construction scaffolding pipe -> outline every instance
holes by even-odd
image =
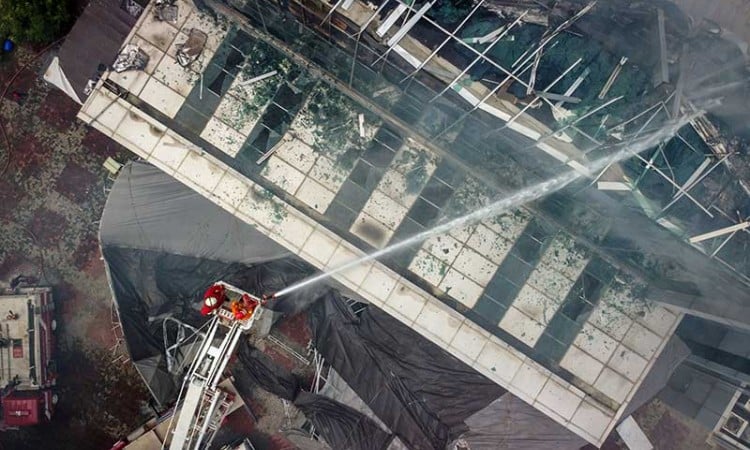
[[[320,25],[322,25],[326,23],[335,11],[345,0],[338,0],[332,7],[329,11],[328,13],[321,22]]]
[[[665,100],[661,100],[632,117],[631,118],[612,126],[610,129],[616,129],[622,127],[624,127],[634,121],[653,110],[655,108],[661,106],[666,109],[666,102],[669,102],[675,92],[672,92]]]
[[[734,225],[719,229],[714,231],[691,237],[688,241],[692,244],[698,243],[703,241],[731,233],[746,229],[746,228],[750,227],[750,221],[746,221]]]
[[[625,96],[619,96],[608,101],[603,104],[598,106],[592,110],[568,124],[559,129],[547,134],[547,135],[541,137],[537,142],[538,143],[543,142],[552,137],[562,132],[594,114],[610,105],[615,102],[620,100]]]
[[[433,97],[429,102],[432,103],[438,98],[442,96],[445,92],[453,87],[457,81],[465,75],[480,59],[486,60],[488,59],[483,56],[492,49],[496,43],[497,43],[516,25],[520,22],[524,15],[522,14],[502,33],[485,49],[465,68],[440,92]]]
[[[577,104],[581,102],[581,99],[577,97],[573,97],[567,96],[561,94],[549,93],[541,91],[532,91],[540,97],[548,99],[548,100],[565,102],[566,103]]]
[[[735,236],[738,231],[733,231],[733,232],[729,234],[715,250],[711,253],[710,257],[712,258],[716,257],[716,256],[727,243]]]
[[[607,81],[598,95],[598,100],[603,100],[606,96],[626,63],[628,59],[627,57],[622,57],[619,62],[615,67],[609,77]]]
[[[536,55],[533,62],[530,76],[529,81],[529,85],[527,86],[526,95],[531,95],[534,90],[534,88],[536,81],[536,76],[539,64],[540,64],[541,58],[543,51],[539,51]]]
[[[473,105],[472,109],[466,112],[460,117],[430,139],[429,142],[433,142],[455,126],[461,123],[473,112],[480,108],[480,106],[484,103],[499,90],[503,87],[503,85],[512,77],[508,76],[501,82],[497,83],[497,85],[488,93],[474,105]],[[525,67],[521,73],[525,72],[529,67]]]
[[[402,38],[408,33],[432,6],[435,2],[433,1],[424,4],[417,12],[415,15],[410,18],[403,26],[399,28],[398,32],[387,41],[387,47],[392,48],[399,43]]]
[[[539,97],[545,97],[540,94],[546,93],[568,74],[571,71],[580,64],[583,58],[579,58],[564,71],[554,80],[542,91],[535,94]],[[526,112],[529,108],[533,107],[534,103],[539,99],[536,98],[525,106],[508,121],[501,129],[505,129],[519,117]]]
[[[420,64],[417,68],[399,82],[402,83],[408,79],[412,77],[417,73],[450,41],[452,37],[454,37],[471,17],[478,8],[482,6],[485,0],[480,0],[471,11],[445,40],[422,62]]]
[[[376,35],[382,38],[387,32],[395,23],[398,19],[408,7],[402,3],[401,3],[391,12],[376,30]]]
[[[462,40],[456,37],[438,23],[428,17],[424,17],[425,21],[433,26],[437,29],[455,39],[457,43],[466,48],[475,55],[479,55],[481,53],[473,47]],[[484,60],[485,61],[505,74],[526,87],[527,83],[514,75],[514,74],[503,67],[491,59],[485,57]],[[405,5],[401,0],[398,0],[400,4]],[[406,6],[412,10],[414,9],[409,6]],[[522,16],[526,14],[525,12]]]
[[[703,211],[710,217],[714,218],[714,215],[691,195],[680,186],[672,179],[665,174],[662,170],[654,166],[651,162],[646,160],[639,154],[635,153],[634,156],[638,159],[646,164],[648,169],[652,169],[666,180],[685,196],[687,197],[692,201]]]
[[[683,190],[688,191],[693,187],[698,184],[709,175],[713,172],[713,170],[723,163],[726,158],[727,158],[734,153],[732,153],[725,155],[720,159],[710,168],[705,173],[701,174],[699,178],[694,181],[692,185],[688,186]],[[683,195],[680,191],[673,198],[662,210],[659,215],[664,214],[664,212],[678,201]]]
[[[351,38],[356,37],[355,46],[352,59],[352,63],[350,71],[349,82],[349,86],[351,87],[353,83],[354,73],[356,65],[359,46],[362,33],[366,30],[369,25],[379,14],[385,7],[388,4],[389,0],[385,0],[378,8],[368,19],[358,32],[353,35],[348,36]]]
[[[534,57],[538,52],[542,50],[544,46],[554,38],[561,32],[565,30],[593,8],[597,1],[593,1],[588,4],[572,17],[561,24],[551,33],[546,38],[541,41],[536,50],[526,57],[528,50],[518,58],[511,66],[511,68],[518,66],[522,66],[529,60]]]
[[[581,74],[562,95],[566,96],[571,96],[583,82],[590,72],[590,70],[587,66]],[[559,101],[553,105],[556,108],[561,108],[563,101]]]

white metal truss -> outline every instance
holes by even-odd
[[[493,59],[489,52],[494,44],[522,20],[524,14],[484,35],[473,39],[461,39],[458,35],[486,0],[478,0],[453,30],[448,30],[425,14],[433,2],[429,0],[418,5],[404,0],[387,0],[374,12],[352,37],[357,37],[350,75],[350,86],[354,78],[361,35],[376,18],[386,4],[396,2],[395,11],[383,22],[377,34],[387,47],[383,53],[370,49],[384,65],[391,64],[386,58],[393,49],[414,68],[400,82],[408,81],[407,90],[420,70],[435,75],[446,83],[430,101],[434,101],[452,89],[472,106],[443,129],[428,138],[432,143],[461,123],[478,108],[505,121],[493,133],[509,127],[516,130],[515,122],[530,109],[542,103],[547,105],[554,111],[562,112],[562,102],[570,100],[586,78],[588,68],[583,68],[575,81],[560,94],[552,92],[553,87],[574,70],[581,69],[577,61],[542,90],[535,89],[535,70],[543,61],[542,53],[556,43],[556,38],[580,18],[591,10],[596,2],[590,2],[567,20],[545,33],[538,42],[530,46],[507,68]],[[691,233],[686,230],[682,236],[687,240],[719,233],[696,243],[721,239],[719,247],[710,244],[707,253],[718,260],[718,253],[733,237],[750,231],[742,226],[743,218],[733,217],[698,198],[698,189],[721,164],[729,166],[732,154],[724,147],[717,150],[704,138],[714,152],[706,154],[686,179],[676,177],[674,163],[665,151],[666,143],[658,146],[648,156],[634,153],[633,157],[644,165],[644,171],[634,180],[598,180],[610,167],[604,168],[590,183],[605,189],[637,192],[640,181],[649,173],[657,175],[671,188],[667,198],[653,199],[660,205],[652,212],[659,223],[671,223],[667,215],[679,200],[686,199],[712,221],[720,216],[731,221],[719,220],[715,231]],[[529,136],[537,147],[545,147],[545,140],[558,137],[568,128],[594,145],[582,150],[584,156],[611,144],[611,138],[620,139],[622,145],[632,144],[644,135],[660,127],[662,120],[676,120],[676,114],[696,114],[682,94],[687,87],[683,78],[677,80],[678,87],[652,106],[614,125],[606,124],[610,116],[606,113],[593,137],[577,125],[598,113],[607,112],[606,109],[621,98],[605,99],[627,61],[621,57],[598,92],[603,102],[576,119],[540,136]],[[416,57],[400,46],[412,28],[421,21],[444,34],[438,45],[427,49],[427,57]],[[532,96],[519,112],[508,114],[493,106],[491,98],[508,85],[508,81],[518,83]],[[458,68],[447,77],[435,70],[431,63],[444,47],[452,43],[473,55],[467,65]],[[505,77],[501,81],[483,80],[494,84],[483,95],[475,94],[461,84],[462,79],[479,63],[490,65]],[[689,151],[701,154],[679,131],[675,137]],[[696,131],[710,129],[711,124],[699,117],[693,125]],[[695,86],[714,76],[718,71],[690,82]],[[626,128],[639,121],[635,129],[626,133]],[[750,194],[750,187],[740,181],[740,186]],[[342,2],[337,1],[335,9],[341,9]],[[660,79],[664,80],[665,74],[662,69]],[[483,44],[482,49],[472,44]],[[660,43],[665,31],[661,30]],[[681,57],[680,64],[687,64]]]
[[[178,363],[185,360],[183,359],[189,355],[184,355],[180,353],[180,348],[188,341],[193,339],[193,345],[200,340],[204,338],[204,334],[197,329],[173,317],[166,317],[162,323],[162,330],[166,360],[167,364],[167,370],[171,373],[177,373],[178,371],[174,370]],[[173,343],[170,343],[169,334],[169,324],[174,324],[175,328],[175,338]]]

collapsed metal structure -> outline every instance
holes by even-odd
[[[548,11],[547,28],[519,55],[503,61],[492,54],[518,30],[536,26],[522,23],[529,12],[478,1],[448,28],[432,12],[434,1],[415,6],[399,0],[370,3],[342,0],[332,4],[293,1],[282,5],[263,0],[225,2],[207,1],[208,7],[240,24],[246,32],[279,48],[287,57],[304,66],[380,116],[385,121],[437,153],[470,167],[493,192],[502,193],[565,170],[577,170],[599,189],[556,194],[528,208],[567,229],[605,258],[649,283],[649,297],[696,313],[747,328],[738,311],[749,308],[750,263],[745,249],[750,239],[747,186],[731,167],[739,152],[728,149],[703,111],[716,106],[715,98],[726,86],[688,94],[697,84],[721,81],[721,70],[692,78],[686,64],[672,87],[664,70],[669,51],[664,12],[654,7],[639,15],[652,14],[657,51],[657,88],[648,88],[643,99],[617,90],[623,70],[636,70],[618,55],[597,85],[592,82],[590,65],[602,62],[581,57],[556,72],[545,66],[545,57],[570,36],[578,35],[575,27],[596,11],[594,3],[571,3],[565,11]],[[685,122],[675,135],[644,155],[634,152],[632,160],[610,166],[596,175],[587,173],[586,163],[615,148],[624,148],[673,121]],[[715,297],[734,298],[736,304],[716,304]],[[716,279],[723,279],[721,293],[716,290]],[[687,246],[706,256],[696,257]],[[497,178],[499,170],[510,176]],[[617,223],[634,225],[623,229]],[[288,26],[292,17],[297,26]]]

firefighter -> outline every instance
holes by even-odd
[[[243,294],[242,299],[243,305],[248,314],[248,316],[252,315],[254,311],[257,307],[259,304],[259,302],[255,300],[247,294]]]
[[[250,318],[254,312],[257,307],[259,303],[247,294],[243,294],[241,300],[242,301],[231,301],[230,308],[236,320],[244,320]]]
[[[226,291],[224,286],[220,284],[214,284],[208,288],[204,294],[203,299],[203,304],[200,312],[204,316],[209,314],[220,307],[226,299]]]
[[[246,319],[250,315],[242,302],[236,300],[231,302],[230,307],[232,313],[236,321],[237,320],[242,320]]]

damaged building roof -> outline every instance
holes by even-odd
[[[436,93],[419,82],[408,98],[370,69],[336,62],[342,53],[304,36],[299,45],[309,44],[314,54],[295,57],[249,27],[203,13],[186,1],[178,0],[179,15],[173,24],[156,19],[149,6],[123,41],[137,46],[149,56],[144,71],[107,72],[78,116],[322,271],[330,269],[428,229],[452,217],[475,210],[508,192],[489,182],[468,149],[462,155],[448,139],[462,139],[467,148],[484,139],[504,142],[513,158],[496,158],[503,186],[517,186],[546,173],[580,169],[588,157],[571,142],[502,97],[471,79],[450,82],[462,71],[443,58],[430,68],[463,99],[495,120],[519,114],[512,127],[495,138],[481,128],[445,133],[442,140],[420,138],[436,122],[457,120],[452,102],[426,102]],[[653,222],[622,211],[596,193],[570,201],[568,194],[552,196],[530,207],[520,207],[429,239],[413,247],[332,276],[340,288],[380,308],[592,444],[601,444],[622,416],[681,319],[681,311],[648,300],[655,291],[664,300],[696,271],[714,271],[680,242],[654,231],[651,240],[663,240],[662,257],[685,255],[691,268],[647,292],[646,282],[601,248],[614,246],[620,233],[632,234],[633,225],[656,228]],[[185,68],[176,56],[195,28],[207,35],[199,57]],[[402,58],[425,57],[432,51],[416,40],[401,39],[393,47]],[[324,73],[307,59],[354,80],[355,90],[342,89],[341,82]],[[707,299],[683,289],[684,301],[698,303]],[[373,11],[356,1],[349,6],[369,18]],[[580,205],[584,201],[607,205],[602,213]],[[689,281],[703,292],[709,277]],[[356,98],[366,91],[372,101],[369,108]],[[394,122],[382,108],[409,119]],[[406,75],[387,65],[392,80]],[[737,285],[729,282],[718,287],[732,294]],[[575,215],[577,222],[557,220],[565,214]],[[720,314],[727,319],[740,317],[727,310]],[[541,167],[529,170],[516,160]]]

